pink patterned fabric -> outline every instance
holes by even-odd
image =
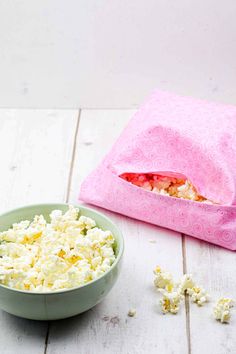
[[[141,220],[172,229],[236,251],[236,107],[208,102],[180,96],[165,92],[156,91],[134,116],[109,153],[102,162],[83,182],[80,193],[80,199],[89,203]],[[123,173],[152,173],[180,174],[189,179],[197,189],[199,193],[208,199],[219,202],[216,206],[157,194],[135,186],[119,177]]]

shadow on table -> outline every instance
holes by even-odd
[[[22,341],[30,340],[34,339],[34,341],[44,342],[45,338],[48,328],[48,321],[37,321],[24,319],[7,313],[3,311],[0,311],[0,320],[2,324],[0,337],[4,336],[7,338],[11,337],[11,341],[15,341],[18,343]]]
[[[75,337],[88,330],[93,328],[93,321],[95,308],[82,314],[66,319],[54,321],[38,321],[20,318],[0,310],[0,320],[3,324],[1,327],[0,339],[8,338],[10,337],[15,347],[22,344],[28,346],[29,343],[39,346],[44,347],[47,341],[49,344],[51,338],[59,343],[64,341],[66,338],[75,340]]]

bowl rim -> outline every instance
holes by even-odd
[[[109,269],[103,274],[89,282],[85,284],[71,288],[67,289],[61,289],[53,291],[43,291],[43,292],[17,289],[4,285],[0,283],[0,287],[8,290],[25,294],[30,295],[53,295],[70,292],[90,285],[96,282],[104,277],[110,273],[116,266],[120,261],[123,255],[124,251],[124,240],[123,235],[119,227],[108,217],[104,214],[96,210],[81,204],[67,203],[58,203],[48,203],[30,204],[9,210],[5,212],[0,214],[0,217],[3,217],[8,214],[13,213],[22,209],[31,209],[32,207],[53,206],[67,206],[71,205],[77,208],[86,210],[90,212],[91,211],[97,214],[110,223],[117,229],[120,239],[120,244],[119,251],[117,255],[115,260]]]

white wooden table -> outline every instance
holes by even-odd
[[[168,230],[163,229],[108,212],[102,211],[113,218],[122,229],[125,239],[125,250],[123,268],[118,282],[103,302],[84,314],[70,319],[52,322],[39,322],[21,319],[0,311],[0,354],[67,354],[72,353],[87,354],[102,353],[147,354],[156,353],[165,354],[206,353],[223,354],[236,352],[236,312],[230,325],[221,325],[212,318],[212,302],[201,309],[187,300],[178,315],[161,315],[157,305],[158,297],[153,286],[153,268],[158,264],[172,272],[177,278],[185,271],[193,273],[198,282],[208,289],[213,301],[221,295],[236,297],[236,254],[231,252]],[[0,159],[1,163],[0,178],[0,212],[26,204],[42,202],[65,202],[76,203],[81,181],[96,165],[110,147],[129,119],[133,110],[9,110],[3,109],[0,112]],[[137,315],[133,318],[128,317],[127,313],[130,308],[137,308]],[[157,242],[151,244],[150,239]]]

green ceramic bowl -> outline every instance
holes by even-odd
[[[90,282],[85,285],[70,289],[51,292],[38,293],[27,291],[22,291],[7,287],[0,284],[0,308],[8,313],[25,318],[37,320],[55,320],[70,317],[81,313],[91,308],[101,301],[107,294],[115,283],[119,273],[124,246],[121,232],[111,220],[102,214],[94,210],[81,206],[77,206],[80,208],[81,214],[93,218],[100,228],[110,230],[114,235],[116,242],[115,247],[116,259],[109,271],[100,277]],[[18,222],[26,219],[31,220],[37,214],[42,214],[48,220],[50,212],[55,209],[61,209],[64,213],[68,208],[68,204],[39,204],[37,205],[32,205],[12,210],[4,214],[0,215],[0,231],[4,231],[11,227],[14,222]]]

